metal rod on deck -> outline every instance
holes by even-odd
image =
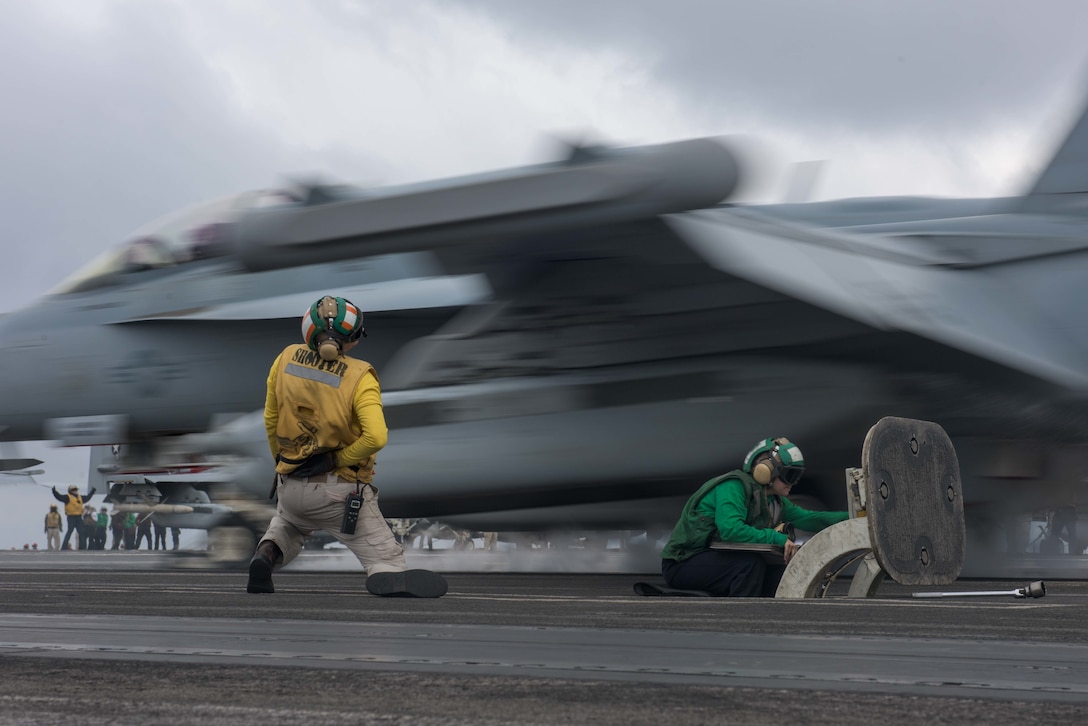
[[[1032,582],[1022,588],[1008,591],[978,591],[944,592],[912,593],[912,597],[919,598],[968,597],[981,596],[1005,596],[1010,595],[1017,598],[1023,598],[1027,597],[1036,598],[1043,597],[1046,593],[1045,583],[1041,580]]]

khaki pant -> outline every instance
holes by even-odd
[[[61,542],[60,532],[60,528],[46,528],[48,548],[50,550],[59,550]]]
[[[378,489],[372,485],[361,485],[364,502],[360,510],[354,536],[340,533],[346,498],[358,485],[331,473],[309,478],[280,477],[277,493],[278,500],[277,511],[261,541],[273,541],[283,553],[283,565],[291,562],[302,550],[304,537],[319,529],[324,530],[353,552],[369,575],[381,572],[400,572],[407,569],[403,548],[396,540],[378,507]]]

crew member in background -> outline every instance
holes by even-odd
[[[152,519],[153,515],[150,511],[139,514],[136,521],[137,530],[136,541],[134,549],[139,549],[143,541],[146,539],[147,549],[150,550],[153,548],[152,535]]]
[[[249,568],[248,593],[273,593],[273,566],[290,563],[302,549],[304,537],[321,528],[353,551],[367,573],[366,588],[378,596],[441,597],[448,589],[443,577],[427,570],[408,570],[403,551],[378,507],[378,490],[373,484],[375,455],[386,444],[387,435],[378,377],[371,364],[346,356],[365,334],[361,310],[344,298],[325,296],[311,305],[301,320],[304,344],[287,346],[273,363],[268,376],[264,417],[271,453],[276,462],[277,511],[257,547]],[[352,512],[358,519],[348,524]]]
[[[168,528],[153,518],[153,550],[167,550],[166,541],[166,533]]]
[[[69,485],[66,495],[61,495],[53,486],[52,491],[54,498],[65,506],[65,513],[67,520],[67,531],[60,549],[68,549],[69,541],[73,531],[77,533],[77,548],[80,547],[80,542],[85,536],[82,521],[85,503],[90,501],[97,489],[93,488],[86,495],[80,496],[77,485]]]
[[[95,508],[91,506],[86,506],[84,510],[83,519],[83,532],[80,538],[79,549],[86,550],[93,549],[93,539],[97,521]]]
[[[115,507],[110,520],[110,524],[112,535],[111,550],[119,550],[123,541],[124,531],[127,514],[121,511]]]
[[[61,545],[60,532],[63,527],[63,523],[56,504],[50,504],[50,510],[45,516],[45,532],[47,535],[47,542],[48,550],[52,551],[59,550]]]
[[[804,459],[799,447],[783,438],[760,441],[745,457],[742,468],[709,480],[689,499],[662,553],[662,573],[669,588],[703,591],[713,596],[752,597],[774,597],[785,567],[800,547],[785,534],[786,523],[813,533],[848,518],[848,512],[813,512],[793,504],[787,497],[804,472]],[[783,565],[769,565],[762,552],[712,548],[714,541],[725,543],[771,544],[783,547]]]
[[[123,546],[125,550],[136,550],[136,544],[137,518],[135,512],[127,512],[123,521]]]
[[[107,537],[107,530],[109,526],[109,516],[105,503],[97,513],[93,539],[92,540],[92,549],[101,550],[105,549]]]

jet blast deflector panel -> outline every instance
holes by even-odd
[[[965,561],[966,535],[959,465],[955,449],[943,428],[936,423],[886,416],[870,429],[863,444],[862,467],[867,488],[867,519],[874,553],[881,567],[898,583],[910,585],[949,584],[958,577]]]

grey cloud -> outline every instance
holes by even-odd
[[[0,26],[0,95],[8,112],[0,115],[0,164],[3,192],[0,196],[0,217],[9,264],[20,270],[19,280],[7,285],[0,301],[0,311],[42,292],[42,280],[51,285],[144,223],[184,205],[251,188],[269,187],[294,171],[328,168],[331,160],[343,165],[352,155],[337,149],[305,153],[256,126],[234,105],[226,82],[198,53],[185,31],[185,17],[169,4],[110,4],[106,21],[93,32],[64,31],[31,3],[7,8],[8,21]]]
[[[595,2],[510,3],[499,0],[458,0],[461,6],[491,16],[523,44],[566,43],[584,48],[613,47],[640,58],[653,59],[656,78],[669,88],[680,89],[695,106],[727,119],[739,109],[765,117],[808,125],[901,130],[920,125],[967,129],[991,122],[992,114],[1029,113],[1082,77],[1088,54],[1083,42],[1083,29],[1088,26],[1088,5],[1074,0],[1053,0],[1030,4],[987,0],[876,2],[864,0],[725,2],[686,0],[664,3],[647,0],[602,0]]]

